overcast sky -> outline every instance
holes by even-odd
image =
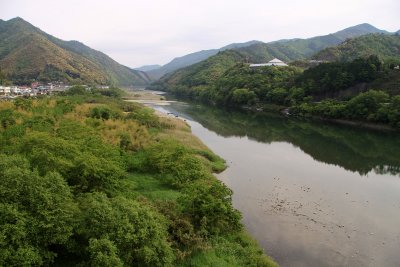
[[[19,16],[48,33],[64,40],[78,40],[95,49],[104,52],[122,64],[132,67],[136,67],[147,64],[164,64],[178,56],[204,49],[218,48],[234,42],[243,42],[251,40],[270,41],[289,38],[304,38],[331,33],[347,27],[366,22],[384,30],[395,31],[400,30],[400,0],[273,0],[140,0],[0,0],[0,18],[4,20]]]

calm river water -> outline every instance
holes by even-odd
[[[198,105],[177,102],[167,106],[153,106],[159,111],[172,112],[186,119],[192,128],[192,132],[216,153],[225,159],[230,167],[217,177],[233,190],[233,202],[235,207],[242,212],[245,227],[270,255],[282,266],[400,266],[400,135],[375,132],[361,129],[290,119],[277,115],[231,112]]]

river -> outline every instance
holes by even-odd
[[[293,119],[274,114],[259,114],[229,111],[199,105],[176,102],[166,106],[152,105],[155,109],[166,113],[171,112],[186,120],[190,124],[193,133],[197,136],[211,149],[227,161],[229,167],[217,177],[233,190],[233,205],[243,213],[243,222],[247,230],[261,245],[267,254],[271,256],[282,266],[400,266],[400,135],[395,133],[385,133],[349,127]]]

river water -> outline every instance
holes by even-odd
[[[261,245],[267,254],[271,256],[282,266],[400,266],[400,134],[384,133],[354,128],[287,118],[276,114],[258,114],[242,112],[227,111],[199,105],[177,102],[167,106],[152,105],[156,109],[163,112],[171,112],[187,120],[195,134],[211,149],[227,161],[229,167],[217,177],[233,190],[233,205],[243,213],[243,222],[246,228]]]

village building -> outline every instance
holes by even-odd
[[[11,93],[11,87],[0,86],[0,95],[10,95]]]
[[[286,63],[276,58],[273,59],[267,63],[254,64],[250,64],[250,67],[253,68],[268,66],[289,66]]]

